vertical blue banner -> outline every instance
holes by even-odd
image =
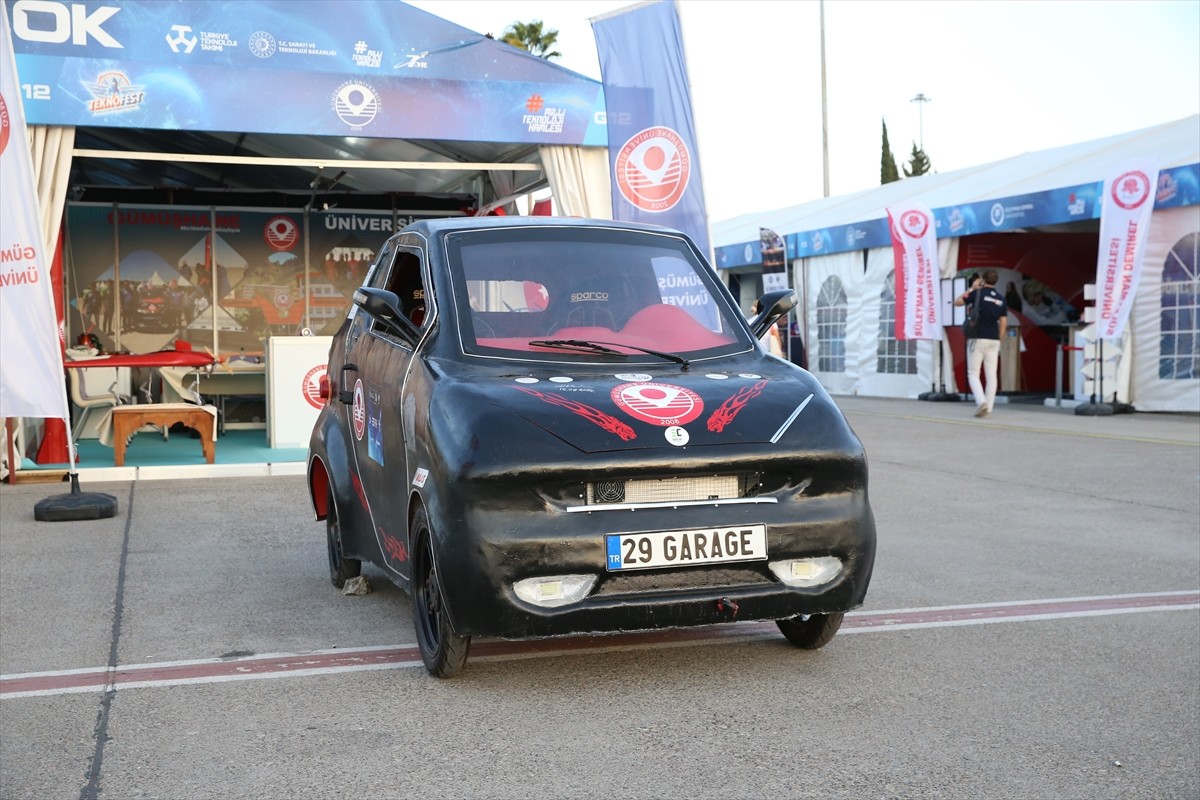
[[[593,20],[605,96],[612,189],[613,216],[616,220],[648,223],[674,227],[689,235],[706,257],[711,258],[707,219],[680,27],[674,0],[639,5]]]

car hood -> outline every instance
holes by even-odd
[[[620,372],[605,374],[575,372],[477,377],[459,384],[457,389],[467,395],[454,398],[455,405],[476,419],[472,429],[488,431],[508,430],[515,436],[528,436],[528,428],[513,424],[514,416],[587,453],[642,449],[775,443],[802,429],[807,447],[820,449],[822,438],[834,449],[845,447],[848,426],[821,385],[807,372],[785,364],[770,364],[768,369],[707,369],[702,365],[693,365],[690,371]]]

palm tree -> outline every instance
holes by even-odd
[[[556,45],[558,30],[544,30],[542,20],[535,20],[529,23],[513,22],[503,33],[500,40],[507,44],[527,51],[532,55],[546,59],[560,58],[562,54],[551,49]]]

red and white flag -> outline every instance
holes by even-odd
[[[0,417],[69,418],[55,305],[40,224],[32,164],[7,14],[0,13]]]
[[[1140,277],[1143,256],[1149,235],[1149,228],[1158,178],[1158,166],[1149,160],[1139,160],[1121,165],[1106,182],[1102,198],[1100,233],[1096,283],[1097,338],[1116,338],[1121,336],[1133,304]]]
[[[920,339],[940,340],[942,336],[940,278],[937,249],[936,225],[932,212],[918,202],[887,208],[895,265],[894,281],[895,301],[895,338],[899,340]]]

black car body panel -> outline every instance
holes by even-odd
[[[863,447],[834,403],[811,373],[765,354],[723,286],[686,236],[666,229],[606,221],[542,218],[419,221],[387,241],[330,350],[330,393],[310,439],[309,480],[318,519],[327,515],[325,485],[337,506],[345,554],[375,563],[403,587],[412,579],[410,525],[419,506],[428,516],[434,562],[452,627],[458,635],[520,638],[840,613],[862,604],[871,577],[876,544]],[[837,560],[837,575],[814,586],[783,582],[779,565],[804,560]],[[590,586],[565,602],[518,594],[515,585],[531,580],[553,592],[557,575]],[[394,296],[396,314],[367,314]]]

